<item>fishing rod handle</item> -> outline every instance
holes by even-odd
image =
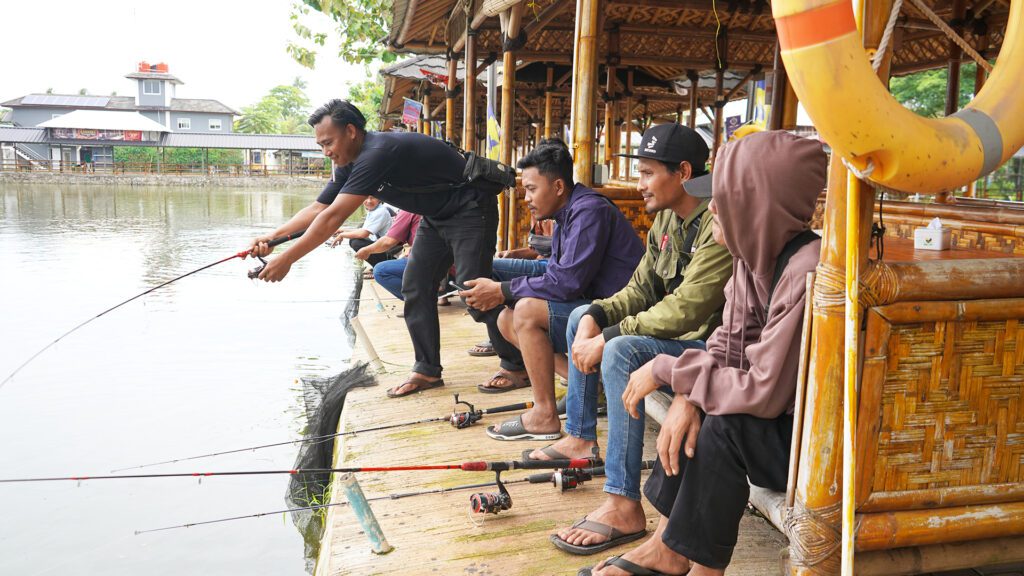
[[[481,410],[482,414],[495,414],[499,413],[531,409],[535,404],[531,401],[519,403]]]
[[[295,233],[286,235],[272,239],[267,243],[268,247],[274,247],[281,244],[300,237],[307,231],[304,229]]]

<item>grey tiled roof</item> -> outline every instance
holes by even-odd
[[[261,149],[311,151],[320,151],[321,147],[317,145],[314,136],[302,135],[272,135],[229,133],[203,133],[173,132],[165,135],[161,145],[171,147],[217,148],[244,149]]]
[[[227,106],[216,100],[208,99],[187,99],[173,98],[171,102],[171,111],[180,111],[230,114],[237,115],[241,115],[241,112]]]
[[[0,142],[11,143],[42,143],[46,142],[46,129],[37,128],[0,127]]]
[[[173,75],[168,73],[154,72],[134,72],[126,75],[125,77],[131,79],[150,79],[170,81],[179,84],[184,84],[181,80]]]

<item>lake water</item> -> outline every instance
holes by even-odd
[[[0,477],[99,475],[127,466],[298,438],[305,423],[298,377],[339,373],[352,351],[340,318],[355,283],[351,251],[321,247],[295,265],[284,282],[272,286],[246,279],[253,260],[233,260],[180,281],[102,317],[56,344],[0,389]],[[318,190],[315,184],[308,189],[279,190],[0,186],[0,378],[70,327],[155,284],[242,250],[251,237],[271,230],[311,200]],[[302,536],[283,515],[139,535],[134,531],[285,508],[286,476],[243,476],[205,479],[147,479],[0,485],[0,574],[21,576],[49,574],[305,574]],[[297,447],[282,447],[151,468],[136,472],[178,472],[291,468]]]

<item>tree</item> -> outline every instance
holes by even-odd
[[[375,76],[371,79],[351,85],[349,89],[348,98],[363,114],[367,120],[367,129],[379,129],[381,124],[380,119],[380,111],[384,94],[384,83]]]
[[[893,77],[890,81],[890,91],[895,98],[906,107],[923,116],[930,117],[939,117],[944,115],[948,72],[947,68],[943,68],[915,73],[900,77]],[[976,64],[968,63],[961,66],[959,100],[957,109],[961,108],[973,98],[975,86],[975,78]]]
[[[293,0],[291,19],[293,23],[293,28],[301,43],[290,42],[286,50],[297,62],[309,68],[314,68],[318,47],[325,47],[328,34],[322,31],[315,31],[305,24],[314,12],[324,15],[332,20],[340,40],[338,56],[347,62],[369,64],[375,61],[392,62],[397,58],[394,53],[386,51],[382,40],[388,36],[388,28],[393,0]]]
[[[86,88],[81,88],[78,93],[80,95],[87,95],[88,92]]]
[[[306,84],[301,78],[295,78],[292,84],[273,87],[258,103],[242,108],[242,116],[235,124],[234,131],[243,133],[310,134],[313,130],[306,122],[310,102],[304,91]]]

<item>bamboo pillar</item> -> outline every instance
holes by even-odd
[[[516,65],[514,50],[505,48],[503,55],[503,72],[501,98],[501,118],[500,161],[509,166],[513,165],[513,150],[515,143],[515,83]],[[512,249],[515,223],[515,211],[516,193],[514,189],[504,193],[499,205],[499,227],[501,238],[499,245],[504,249]],[[519,35],[524,5],[520,3],[512,7],[508,12],[505,43],[507,48],[509,42],[515,41]]]
[[[546,79],[544,105],[544,126],[543,133],[545,139],[549,139],[553,136],[552,132],[553,128],[552,122],[553,102],[554,80],[554,66],[548,65],[546,71]]]
[[[615,67],[610,65],[606,67],[606,93],[604,111],[604,163],[610,167],[614,159],[613,138],[612,133],[614,129],[615,104],[614,83]]]
[[[844,427],[844,417],[852,421],[856,407],[853,385],[856,381],[860,306],[858,275],[866,267],[875,195],[872,188],[850,177],[837,154],[831,160],[825,212],[822,255],[815,281],[812,332],[808,350],[812,351],[803,416],[800,457],[795,489],[796,501],[787,524],[790,540],[790,574],[802,576],[833,574],[852,574],[852,530],[843,540],[842,519],[844,511],[848,522],[852,519],[852,488],[855,484],[855,447],[852,441],[844,442],[844,433],[849,432],[851,438],[856,429]],[[866,48],[877,47],[892,5],[892,0],[868,0],[863,21]],[[842,289],[828,282],[828,278],[848,278]],[[887,60],[878,72],[885,78],[889,77]],[[847,566],[841,565],[844,547],[850,554]],[[773,93],[773,120],[776,115]]]
[[[423,135],[432,136],[432,111],[430,105],[430,89],[428,85],[424,90],[422,95],[423,113],[422,127],[421,131]]]
[[[711,165],[713,167],[717,158],[717,153],[721,145],[724,121],[724,69],[718,68],[716,71],[715,96],[715,106],[713,122],[713,141],[711,153]]]
[[[574,155],[574,176],[577,182],[590,187],[593,183],[593,170],[595,119],[595,98],[597,90],[597,59],[600,5],[600,0],[577,0],[573,58],[573,68],[572,101],[570,117],[572,141],[572,147]]]
[[[445,132],[445,137],[448,142],[455,142],[455,100],[457,85],[457,59],[454,54],[449,54],[447,64],[448,79],[447,80],[445,96],[446,101]]]
[[[693,70],[687,70],[687,76],[690,81],[689,106],[689,116],[687,124],[689,128],[694,129],[696,128],[696,117],[699,105],[699,76],[697,72]]]
[[[624,93],[626,97],[625,124],[625,154],[632,154],[631,141],[632,143],[633,119],[633,114],[634,102],[632,98],[633,92],[633,69],[627,70],[627,82],[626,89]],[[631,160],[625,157],[623,160],[625,167],[623,171],[623,178],[628,181],[631,175]]]
[[[952,39],[947,40],[949,53],[945,114],[947,116],[954,114],[959,108],[960,78],[962,50]],[[951,17],[955,23],[952,27],[957,34],[962,36],[963,26],[957,22],[962,22],[966,13],[966,0],[953,0]]]
[[[463,123],[463,138],[462,147],[468,151],[477,151],[476,128],[476,94],[477,60],[475,39],[477,32],[471,28],[467,28],[465,47],[465,73],[463,95],[464,104]],[[467,20],[467,26],[471,23]]]
[[[987,71],[981,66],[976,66],[974,93],[976,95],[981,91],[987,79]],[[977,49],[980,54],[984,55],[988,49],[990,42],[990,37],[988,33],[976,37],[978,42]],[[965,192],[965,196],[972,198],[976,196],[976,181],[970,181]]]

